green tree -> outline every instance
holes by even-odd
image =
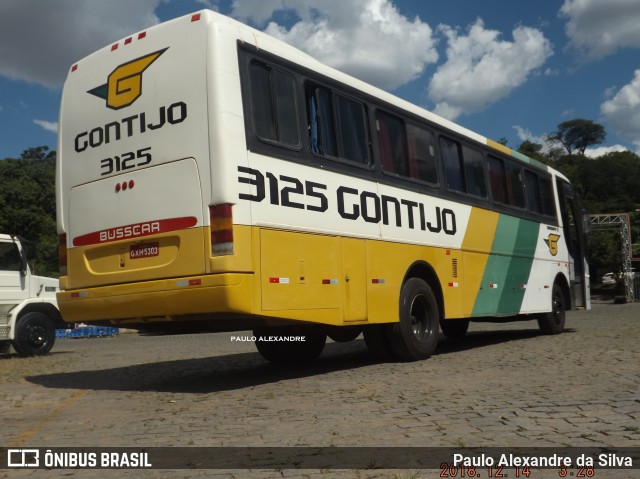
[[[587,147],[603,143],[606,137],[606,133],[603,126],[592,121],[578,118],[560,123],[555,132],[548,135],[550,141],[560,142],[564,147],[569,155],[572,155],[575,151],[582,155]]]
[[[528,140],[524,140],[520,145],[517,150],[519,152],[527,156],[540,162],[548,164],[549,160],[548,156],[544,154],[543,149],[543,145]]]
[[[632,213],[640,207],[640,156],[630,151],[612,152],[593,159],[579,154],[561,156],[552,165],[570,179],[574,186],[581,194],[584,206],[589,213]],[[590,237],[589,262],[593,271],[600,272],[594,281],[598,281],[600,275],[608,271],[617,272],[621,267],[621,243],[618,228],[604,230],[594,229]],[[637,215],[632,215],[632,240],[637,243],[640,236]]]
[[[43,146],[25,150],[18,159],[8,158],[0,161],[0,233],[19,235],[32,242],[34,251],[30,256],[35,263],[35,269],[38,274],[56,276],[58,271],[55,193],[55,152]]]

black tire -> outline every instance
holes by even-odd
[[[564,331],[566,316],[566,301],[561,287],[556,283],[555,283],[552,290],[552,311],[543,315],[538,318],[539,327],[542,333],[552,335],[558,334]]]
[[[390,344],[393,351],[398,358],[405,361],[415,361],[429,358],[433,353],[437,345],[439,334],[439,322],[440,316],[436,299],[431,287],[423,280],[419,278],[410,278],[403,285],[400,293],[399,322],[391,324],[388,330]]]
[[[444,335],[448,338],[453,339],[457,339],[461,338],[465,336],[468,330],[470,321],[464,317],[460,319],[442,319],[440,322],[440,326]]]
[[[360,334],[362,332],[360,328],[352,327],[333,327],[328,330],[327,335],[330,339],[336,342],[349,342],[356,339]]]
[[[255,338],[255,344],[258,351],[266,360],[276,363],[302,363],[314,361],[323,351],[327,337],[326,333],[311,328],[299,327],[287,327],[259,328],[252,331]],[[300,337],[304,336],[304,341],[290,341],[268,340],[275,338]]]
[[[371,325],[368,325],[363,328],[363,337],[369,351],[374,357],[376,359],[382,361],[391,361],[396,359],[395,355],[391,347],[388,334],[388,324],[375,324]]]
[[[53,322],[47,315],[37,312],[31,312],[23,315],[17,320],[15,336],[13,343],[14,348],[19,355],[24,356],[34,356],[47,354],[53,346],[55,341],[55,330]]]
[[[6,354],[10,353],[11,343],[10,341],[0,341],[0,354]]]

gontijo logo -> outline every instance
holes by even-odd
[[[554,234],[549,234],[548,239],[544,240],[547,245],[549,249],[549,251],[552,256],[556,256],[558,252],[558,241],[561,237],[560,235]]]
[[[117,110],[128,106],[135,102],[141,95],[142,91],[142,73],[169,48],[163,49],[133,60],[123,64],[114,69],[108,77],[108,82],[93,89],[87,92],[106,100],[106,106],[112,109]]]

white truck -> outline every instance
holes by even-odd
[[[56,293],[59,289],[59,283],[57,279],[33,275],[27,260],[27,255],[23,242],[18,236],[0,234],[0,352],[8,352],[10,344],[20,356],[44,355],[50,351],[55,341],[55,329],[66,327],[59,311],[56,299]]]

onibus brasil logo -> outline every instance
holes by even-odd
[[[106,100],[106,107],[117,110],[128,106],[135,102],[141,95],[142,91],[142,73],[158,58],[168,49],[168,47],[120,65],[111,72],[108,77],[108,82],[88,91],[91,94]]]

